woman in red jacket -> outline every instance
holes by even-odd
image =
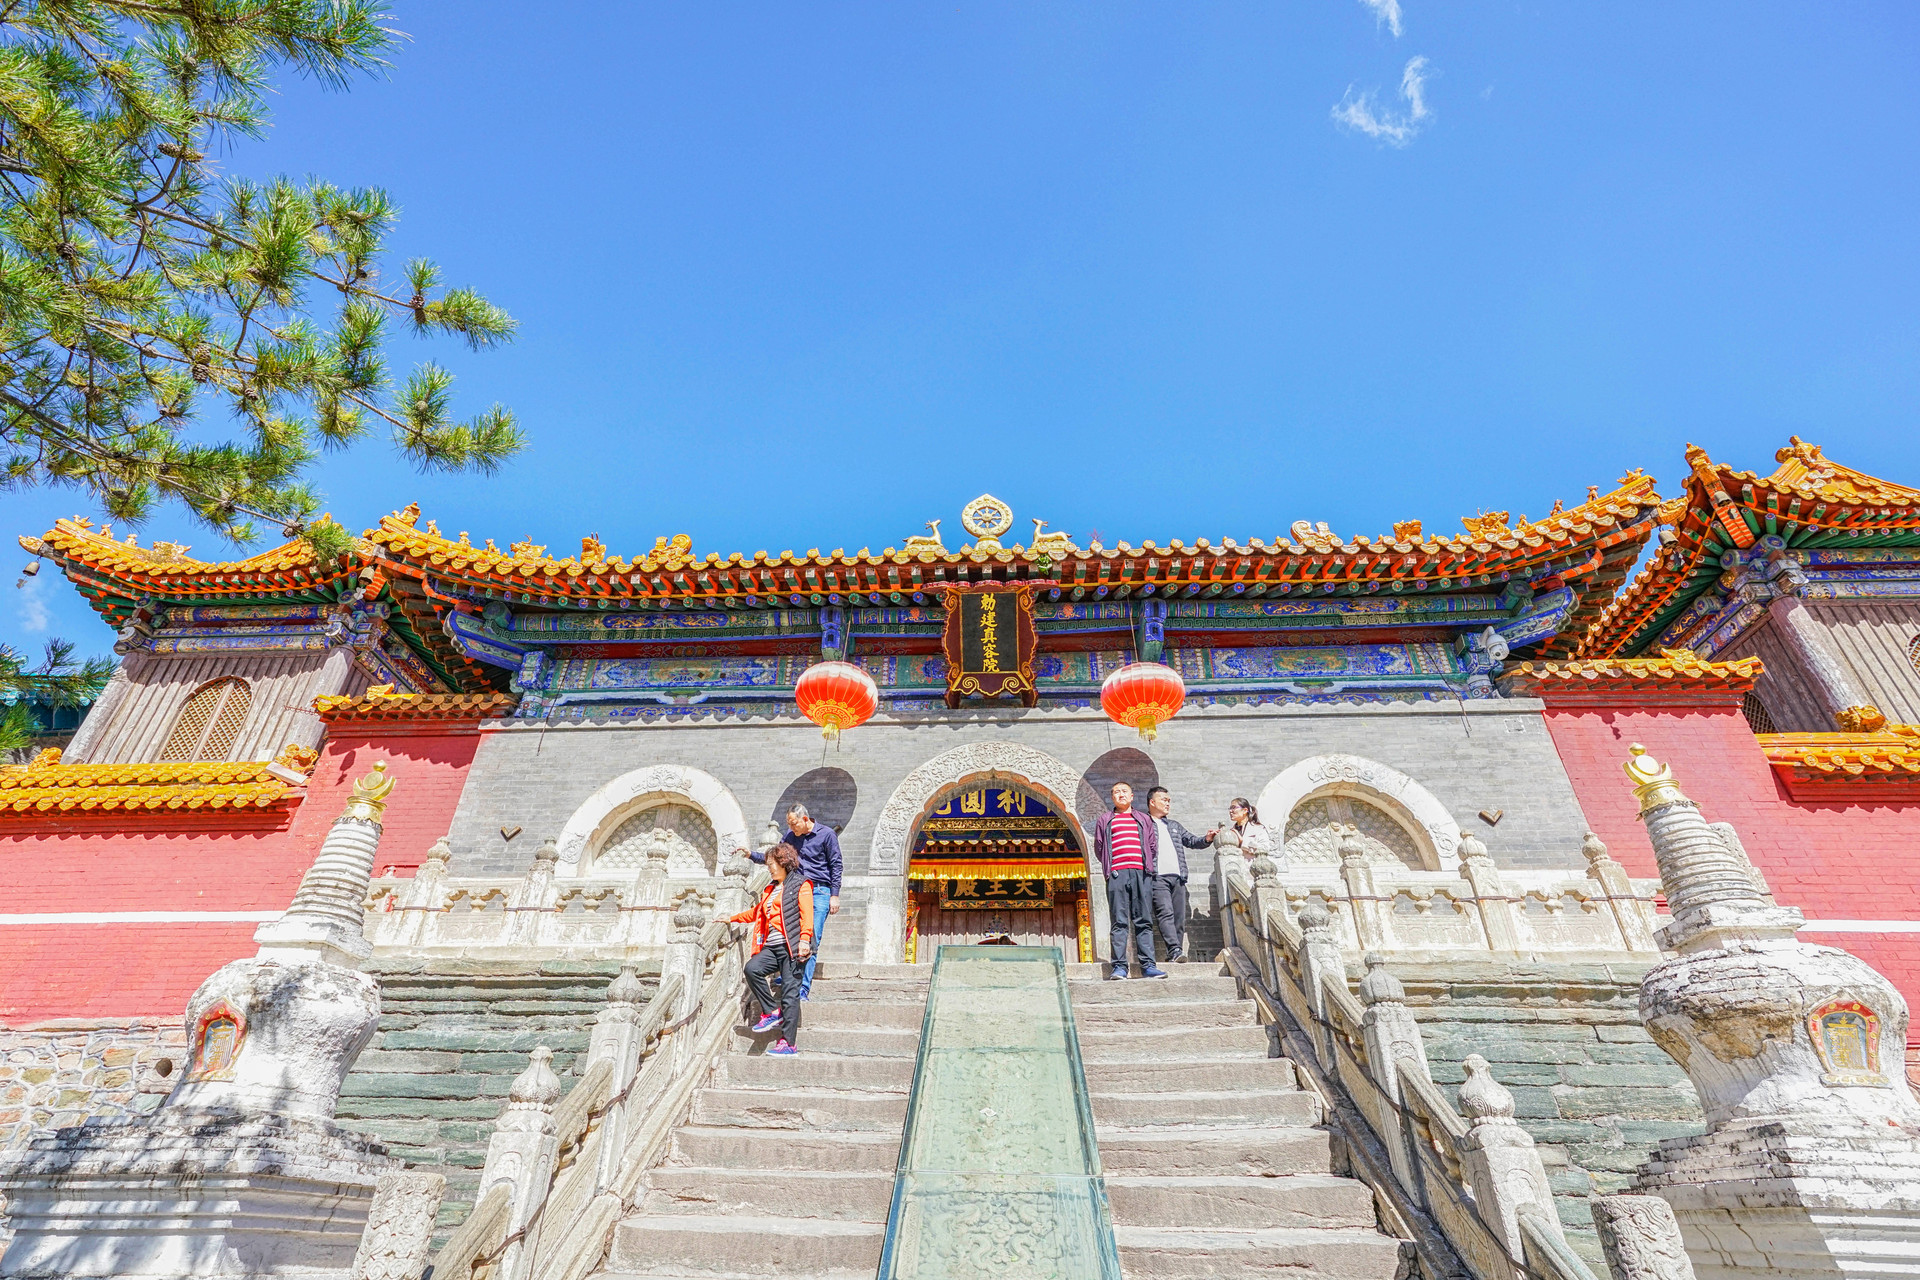
[[[794,1056],[800,1020],[800,969],[810,953],[815,935],[813,883],[798,876],[798,852],[784,843],[775,846],[766,859],[772,880],[756,904],[731,918],[732,922],[754,924],[753,954],[745,966],[744,974],[762,1015],[751,1030],[758,1035],[779,1027],[782,1038],[766,1052],[774,1056]],[[779,973],[779,998],[777,1002],[769,979]]]

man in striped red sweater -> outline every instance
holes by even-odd
[[[1115,783],[1112,789],[1113,810],[1103,814],[1095,821],[1093,838],[1095,851],[1105,877],[1111,918],[1112,978],[1129,978],[1128,950],[1130,938],[1136,947],[1143,975],[1148,978],[1163,978],[1168,975],[1154,961],[1151,891],[1151,876],[1159,855],[1155,824],[1133,809],[1133,791],[1127,783]]]

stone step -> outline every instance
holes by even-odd
[[[642,1206],[647,1214],[686,1215],[716,1214],[772,1218],[812,1218],[885,1224],[888,1216],[894,1180],[893,1170],[860,1172],[786,1171],[770,1175],[765,1169],[741,1170],[664,1165],[651,1170]]]
[[[1232,1124],[1276,1125],[1280,1124],[1315,1125],[1323,1119],[1317,1095],[1296,1089],[1226,1091],[1222,1092],[1183,1092],[1095,1093],[1090,1096],[1095,1123],[1117,1127],[1141,1127],[1163,1125],[1198,1125],[1221,1126]]]
[[[675,1131],[671,1161],[682,1165],[715,1167],[740,1170],[891,1171],[896,1167],[901,1138],[898,1132],[842,1130],[771,1131],[689,1124]]]
[[[609,1271],[634,1276],[813,1276],[843,1272],[872,1277],[879,1266],[885,1223],[793,1218],[785,1214],[766,1217],[642,1214],[628,1217],[617,1226],[608,1262]]]
[[[928,995],[928,984],[923,981],[916,982],[885,979],[830,982],[816,979],[807,1003],[810,1007],[817,1004],[881,1002],[918,1004],[923,1007]]]
[[[1154,1061],[1232,1056],[1266,1057],[1271,1041],[1268,1029],[1255,1025],[1228,1027],[1161,1029],[1127,1032],[1081,1028],[1078,1036],[1082,1062]]]
[[[1329,1173],[1331,1165],[1330,1136],[1326,1130],[1299,1126],[1267,1126],[1120,1128],[1097,1126],[1097,1139],[1103,1170],[1110,1175],[1134,1174],[1163,1177],[1244,1175],[1265,1177],[1301,1173]]]
[[[1234,999],[1206,1000],[1178,1000],[1074,1002],[1074,1016],[1077,1029],[1083,1036],[1090,1032],[1247,1026],[1258,1024],[1253,1002]]]
[[[817,996],[802,1005],[803,1026],[808,1029],[845,1028],[870,1029],[888,1028],[919,1033],[925,1016],[925,999],[914,1002],[903,1000],[821,1000]]]
[[[1190,1230],[1244,1230],[1262,1228],[1373,1229],[1377,1222],[1372,1192],[1358,1180],[1326,1174],[1298,1174],[1281,1177],[1173,1177],[1109,1175],[1105,1179],[1115,1227],[1176,1228]]]
[[[1123,981],[1091,980],[1073,982],[1069,986],[1069,996],[1076,1008],[1086,1004],[1162,1001],[1235,1000],[1239,999],[1237,983],[1232,977],[1188,976],[1185,967],[1176,967],[1179,971],[1166,979],[1130,979]]]
[[[694,1123],[711,1126],[733,1126],[743,1128],[837,1130],[853,1129],[886,1131],[898,1135],[903,1127],[908,1101],[907,1093],[795,1088],[783,1089],[707,1088],[698,1095],[693,1113]]]
[[[1245,1089],[1272,1090],[1296,1087],[1296,1079],[1291,1062],[1285,1058],[1244,1057],[1181,1059],[1162,1061],[1089,1061],[1083,1066],[1089,1089],[1097,1093],[1145,1093],[1159,1091],[1234,1090]]]
[[[823,979],[839,980],[876,980],[917,981],[924,984],[931,978],[931,966],[900,963],[870,963],[862,961],[843,961],[828,957],[822,959],[816,966],[816,983]]]
[[[910,1088],[914,1062],[908,1057],[847,1056],[812,1052],[809,1038],[803,1031],[799,1056],[789,1058],[737,1053],[723,1056],[713,1082],[717,1086],[772,1089],[795,1088],[839,1088],[904,1091]]]
[[[896,1029],[834,1028],[817,1029],[809,1025],[803,1014],[797,1045],[805,1052],[816,1055],[901,1058],[911,1062],[918,1048],[919,1032]],[[779,1039],[778,1027],[755,1037],[742,1026],[733,1033],[732,1052],[749,1055],[761,1054]]]
[[[1150,1277],[1264,1277],[1284,1274],[1292,1280],[1392,1280],[1401,1270],[1402,1242],[1377,1231],[1280,1228],[1239,1231],[1188,1231],[1131,1226],[1114,1229],[1123,1273],[1131,1280],[1145,1280]]]

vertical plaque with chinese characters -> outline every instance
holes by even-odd
[[[1037,645],[1032,588],[993,583],[956,585],[945,590],[946,621],[942,645],[947,664],[947,706],[956,708],[963,697],[976,696],[992,698],[1019,697],[1024,706],[1034,706],[1037,697],[1032,669]]]

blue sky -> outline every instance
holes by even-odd
[[[1790,433],[1822,443],[1836,460],[1920,484],[1920,240],[1916,235],[1919,8],[1888,4],[1561,4],[1362,0],[1245,4],[736,5],[395,3],[395,25],[410,34],[388,77],[336,94],[285,84],[269,137],[236,150],[232,170],[386,186],[404,211],[392,261],[426,253],[516,315],[519,340],[487,355],[398,339],[396,366],[432,357],[456,370],[461,411],[509,404],[533,445],[497,477],[420,477],[378,442],[327,459],[317,477],[338,517],[357,528],[414,499],[444,529],[574,551],[589,532],[628,555],[681,531],[703,552],[892,546],[937,517],[955,546],[960,504],[986,490],[1082,540],[1276,536],[1301,517],[1372,535],[1414,516],[1438,532],[1485,508],[1539,514],[1639,465],[1673,485],[1685,441],[1762,472]],[[31,646],[56,633],[103,651],[107,632],[55,574],[7,591],[0,641]],[[15,535],[84,509],[74,493],[30,490],[0,500]],[[219,559],[221,542],[167,512],[141,531]]]

